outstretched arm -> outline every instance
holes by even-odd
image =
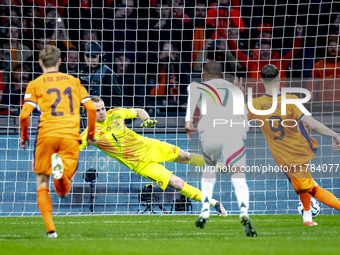
[[[333,145],[333,149],[336,150],[340,150],[340,136],[336,133],[327,127],[323,124],[313,118],[314,117],[308,116],[304,116],[302,120],[312,131],[317,133],[321,135],[333,137],[334,138]]]
[[[85,108],[87,113],[88,123],[88,133],[87,137],[91,140],[95,138],[95,134],[96,116],[96,109],[92,101],[93,100],[87,100],[83,105]],[[92,144],[92,141],[88,144]]]
[[[281,63],[285,66],[283,66],[283,70],[287,70],[291,63],[291,62],[297,55],[299,53],[302,42],[303,28],[301,25],[297,24],[296,29],[296,37],[294,41],[292,49],[285,55],[281,58],[284,60],[288,60]]]
[[[140,127],[149,128],[153,127],[157,122],[157,120],[151,120],[149,114],[143,109],[135,109],[137,113],[137,117],[139,117],[143,122],[140,126]]]
[[[252,60],[252,58],[250,58],[245,54],[241,51],[239,50],[237,44],[232,39],[228,39],[227,41],[228,45],[228,48],[232,54],[236,59],[240,61],[239,63],[243,66],[246,67],[246,65],[249,60]]]
[[[28,145],[30,145],[30,141],[28,135],[29,117],[34,108],[35,107],[30,104],[26,103],[23,107],[19,118],[21,134],[20,146],[25,150],[26,150],[26,140],[28,143]]]

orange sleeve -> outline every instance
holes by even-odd
[[[26,90],[24,100],[25,98],[25,102],[20,114],[19,119],[21,134],[21,138],[24,139],[28,139],[28,131],[29,121],[29,117],[31,113],[37,106],[37,97],[35,92],[34,83],[31,81],[28,85],[27,89]]]
[[[240,12],[236,9],[233,8],[233,10],[230,14],[230,22],[232,26],[235,26],[239,28],[241,33],[243,33],[245,30],[245,25],[243,21],[243,19]]]
[[[206,24],[208,25],[212,25],[210,26],[216,27],[216,22],[217,12],[214,6],[210,6],[210,8],[207,12],[206,17]]]
[[[31,113],[35,107],[30,104],[26,103],[25,103],[21,111],[19,118],[20,127],[21,133],[21,137],[23,140],[27,140],[28,138],[28,131],[29,121],[29,117]]]
[[[85,108],[87,113],[88,123],[88,134],[87,136],[92,139],[95,135],[96,115],[96,109],[92,101],[93,100],[87,100],[83,105]]]
[[[92,139],[95,135],[96,114],[96,109],[86,89],[80,84],[80,80],[78,78],[79,91],[80,95],[81,103],[85,108],[87,113],[88,123],[88,137]]]

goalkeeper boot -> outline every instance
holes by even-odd
[[[218,202],[216,202],[214,206],[214,207],[217,212],[219,216],[226,216],[228,215],[227,212],[223,206],[222,203]]]
[[[206,223],[209,219],[209,211],[210,210],[206,209],[201,212],[201,213],[198,217],[195,223],[196,227],[204,228],[206,224]]]
[[[255,237],[257,236],[256,230],[253,227],[250,220],[249,216],[244,213],[241,213],[239,217],[241,223],[245,228],[245,232],[246,236]]]
[[[58,180],[62,178],[64,169],[63,167],[63,163],[61,158],[59,154],[57,153],[56,153],[51,156],[52,172],[54,179]]]
[[[45,237],[50,238],[57,238],[58,236],[56,232],[55,231],[51,231],[47,233],[46,233]]]

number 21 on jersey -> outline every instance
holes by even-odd
[[[50,88],[49,90],[48,88],[47,94],[49,94],[56,93],[57,97],[57,99],[56,99],[51,107],[51,115],[54,116],[64,116],[64,112],[56,112],[56,108],[62,99],[61,94],[59,89],[55,88]],[[68,87],[63,91],[63,95],[68,95],[69,104],[70,110],[70,114],[73,115],[74,115],[73,103],[72,96],[72,91],[71,87]]]

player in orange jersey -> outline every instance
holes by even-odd
[[[39,63],[43,70],[44,74],[30,82],[26,90],[25,98],[25,102],[20,115],[20,121],[21,137],[20,146],[25,150],[27,141],[30,146],[30,141],[28,135],[29,117],[33,109],[37,108],[41,112],[39,126],[34,149],[33,168],[37,177],[37,202],[47,229],[46,237],[57,237],[56,229],[53,223],[52,216],[52,204],[48,188],[50,175],[54,174],[54,187],[56,192],[59,197],[66,197],[70,189],[70,181],[75,173],[77,167],[79,151],[78,149],[81,139],[79,134],[80,128],[80,117],[79,110],[81,102],[86,109],[88,118],[89,131],[87,142],[91,144],[96,141],[95,135],[96,109],[85,88],[80,85],[80,80],[72,76],[58,72],[59,67],[61,63],[60,52],[55,46],[48,45],[39,53]]]
[[[278,165],[288,167],[289,171],[285,174],[290,180],[303,205],[304,209],[303,217],[304,225],[313,226],[318,224],[312,220],[311,207],[311,196],[328,205],[333,208],[340,210],[340,202],[333,194],[326,190],[321,188],[313,179],[307,165],[309,161],[313,158],[317,149],[317,143],[315,139],[311,138],[306,128],[306,125],[315,132],[321,135],[333,137],[333,150],[340,150],[340,136],[321,123],[315,120],[313,117],[305,115],[296,105],[289,104],[286,109],[287,115],[281,115],[281,107],[278,107],[272,114],[266,115],[257,115],[250,112],[248,103],[248,119],[262,120],[263,124],[258,121],[262,131],[265,136],[272,154],[275,160]],[[266,65],[261,69],[262,80],[265,86],[266,94],[261,97],[252,99],[254,108],[258,110],[270,109],[272,104],[274,89],[279,92],[279,71],[275,65]],[[277,102],[278,106],[281,106],[281,97],[278,93]],[[294,95],[287,95],[287,99],[297,99],[298,97]],[[289,119],[296,120],[297,126],[293,123],[289,124]],[[238,84],[237,86],[242,88],[242,84]],[[283,121],[287,122],[282,125]]]

